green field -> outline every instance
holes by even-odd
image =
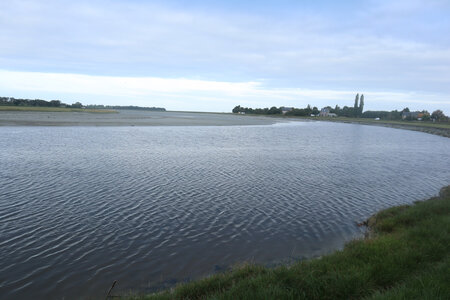
[[[154,294],[122,297],[125,299],[450,299],[450,186],[441,190],[440,196],[410,205],[395,207],[381,211],[366,222],[370,229],[368,236],[364,239],[356,240],[347,244],[343,250],[320,258],[296,263],[292,265],[270,268],[250,264],[239,266],[225,273],[215,275],[201,280],[179,285],[173,289]]]
[[[0,111],[15,111],[48,112],[75,112],[96,113],[116,113],[118,112],[114,110],[102,109],[95,109],[73,108],[51,107],[42,107],[22,106],[0,106]]]

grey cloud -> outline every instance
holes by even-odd
[[[450,92],[450,46],[444,35],[450,30],[448,22],[432,18],[449,12],[449,6],[443,1],[424,2],[420,1],[376,1],[358,5],[353,11],[338,11],[334,13],[298,9],[287,14],[285,18],[229,11],[205,10],[178,10],[162,5],[143,2],[95,1],[5,1],[0,4],[0,61],[2,68],[11,70],[61,72],[123,76],[147,76],[196,78],[232,81],[249,81],[264,77],[266,81],[304,88],[311,87],[380,90],[415,90],[444,93]]]

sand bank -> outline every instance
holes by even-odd
[[[222,126],[245,125],[269,125],[283,120],[259,116],[246,116],[233,114],[183,112],[162,112],[144,111],[118,110],[118,113],[112,114],[97,114],[78,112],[38,112],[16,111],[0,111],[0,126]]]

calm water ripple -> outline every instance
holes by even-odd
[[[342,246],[344,242],[361,234],[355,223],[386,207],[426,198],[437,193],[440,187],[450,184],[450,139],[414,132],[378,127],[317,122],[301,122],[262,126],[200,127],[57,127],[0,127],[0,134],[0,275],[0,299],[81,299],[102,297],[114,279],[119,282],[116,292],[132,289],[147,291],[176,282],[210,274],[242,261],[253,261],[269,265],[323,254]]]

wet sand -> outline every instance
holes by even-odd
[[[244,125],[269,125],[283,120],[260,116],[253,116],[239,115],[223,113],[170,112],[139,111],[127,110],[118,110],[118,113],[110,113],[106,114],[100,113],[68,112],[40,112],[18,111],[0,111],[0,126],[221,126]]]

